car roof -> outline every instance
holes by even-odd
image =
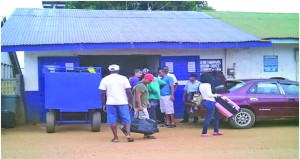
[[[277,82],[281,83],[279,82],[285,82],[298,83],[297,81],[293,81],[285,79],[278,79],[272,78],[270,79],[243,79],[231,80],[227,80],[227,82],[246,82],[253,81],[251,82],[262,81]]]

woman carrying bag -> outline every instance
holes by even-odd
[[[224,135],[219,131],[219,124],[220,116],[218,112],[216,110],[216,105],[215,107],[216,102],[215,98],[217,97],[221,97],[221,95],[219,94],[213,94],[211,84],[212,79],[204,73],[201,76],[201,83],[199,87],[199,92],[200,90],[203,99],[202,104],[203,106],[206,110],[206,114],[204,122],[202,134],[201,136],[204,137],[208,137]],[[207,131],[212,119],[213,116],[214,118],[214,132],[212,135],[207,133]]]

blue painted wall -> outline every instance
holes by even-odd
[[[25,91],[24,101],[25,101],[26,122],[29,123],[45,122],[46,120],[46,115],[47,109],[45,109],[45,105],[44,86],[44,82],[43,67],[46,65],[56,65],[64,67],[66,62],[67,63],[74,63],[74,67],[78,67],[79,65],[79,61],[78,57],[39,57],[38,60],[38,71],[39,81],[38,79],[39,85],[39,90],[37,91]]]
[[[166,62],[173,62],[173,75],[174,73],[178,81],[184,80],[188,80],[189,79],[189,75],[193,73],[198,75],[198,79],[201,79],[199,78],[200,74],[200,69],[199,56],[165,56],[161,57],[161,64],[162,68],[164,66]],[[184,104],[182,100],[184,85],[179,85],[174,95],[175,97],[174,105],[175,113],[175,118],[182,118],[184,111]],[[188,62],[195,62],[195,66],[196,68],[195,72],[188,72]]]
[[[40,93],[39,91],[25,91],[24,95],[25,109],[25,113],[26,123],[36,123],[40,122],[39,112],[41,111],[40,109],[42,105],[42,103]]]

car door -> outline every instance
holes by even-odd
[[[286,104],[286,100],[284,95],[280,90],[277,83],[275,82],[274,82],[261,81],[256,83],[248,90],[247,95],[248,103],[255,109],[256,109],[257,114],[256,114],[258,118],[264,118],[281,117],[286,115],[286,109],[285,111]]]
[[[299,115],[299,84],[295,82],[280,82],[280,85],[284,92],[286,100],[286,104],[287,102],[285,109],[286,109],[285,113],[286,113],[285,115],[289,117],[298,117]]]

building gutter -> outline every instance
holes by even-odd
[[[271,39],[267,39],[269,40],[274,44],[299,44],[299,39],[295,38],[269,38]]]
[[[265,47],[272,47],[272,43],[269,41],[250,41],[248,42],[230,42],[208,43],[172,43],[160,43],[162,42],[156,43],[112,43],[90,44],[85,43],[77,44],[60,44],[48,45],[50,44],[42,45],[24,45],[6,46],[1,46],[2,52],[26,51],[41,51],[64,50],[92,50],[115,49],[207,49],[242,48]]]

